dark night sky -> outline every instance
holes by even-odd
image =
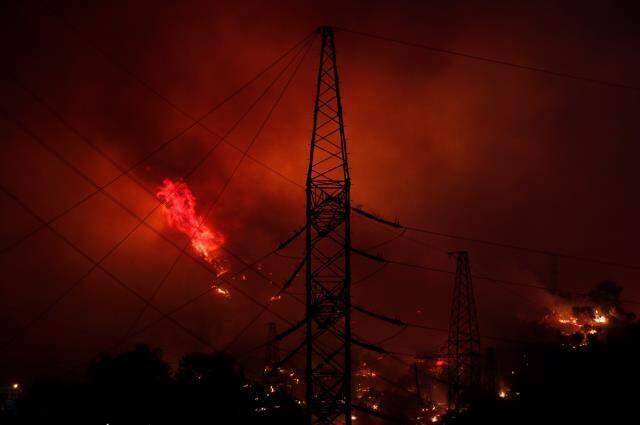
[[[1,156],[0,183],[47,221],[92,191],[93,187],[14,124],[20,123],[101,186],[118,172],[7,75],[17,78],[82,134],[124,166],[129,166],[192,122],[134,79],[141,79],[189,115],[199,117],[318,25],[329,24],[478,55],[638,86],[638,13],[627,2],[497,2],[360,2],[160,1],[152,2],[6,2],[2,8]],[[638,169],[638,90],[610,87],[470,60],[382,42],[339,31],[336,36],[355,203],[406,225],[637,265]],[[29,376],[40,371],[59,373],[58,361],[73,368],[120,339],[144,304],[96,270],[50,312],[0,353],[1,378]],[[268,252],[304,222],[304,191],[246,158],[207,221],[226,236],[228,249],[250,262]],[[90,264],[44,228],[1,257],[0,316],[3,341],[7,341],[86,272]],[[291,179],[304,184],[319,45],[316,40],[289,90],[249,154]],[[354,302],[384,313],[446,329],[452,276],[391,265],[354,289]],[[468,248],[475,273],[543,285],[550,279],[551,258],[407,232],[434,248],[430,249],[402,237],[378,251],[390,259],[453,268],[443,251]],[[100,194],[55,222],[55,228],[97,260],[136,225],[136,221],[105,196]],[[148,299],[177,254],[170,244],[143,226],[104,262],[105,267]],[[475,281],[482,333],[514,337],[514,319],[533,319],[551,298],[542,291]],[[209,295],[175,317],[216,347],[223,348],[261,309],[233,290],[230,301]],[[177,178],[201,158],[217,139],[195,127],[133,173],[149,187],[157,187],[165,177]],[[637,272],[565,260],[560,263],[560,281],[564,288],[584,291],[600,280],[611,278],[625,286],[624,298],[640,300]],[[153,303],[166,312],[209,287],[212,277],[187,257],[181,259]],[[223,186],[242,155],[223,144],[189,180],[203,212]],[[205,349],[200,343],[166,320],[131,341],[162,345],[171,361],[187,350]],[[38,226],[37,221],[9,197],[1,195],[0,246],[5,247]],[[276,74],[271,72],[204,122],[223,134]],[[157,203],[129,179],[122,179],[106,191],[142,217]],[[408,352],[438,349],[447,335],[411,330],[389,343],[388,348]],[[276,96],[272,91],[227,140],[244,150]],[[366,248],[394,236],[390,232],[354,216],[354,245]],[[239,352],[264,340],[267,321],[278,320],[266,313],[230,349]],[[369,341],[381,340],[396,330],[355,316],[355,331]],[[234,282],[257,299],[266,300],[275,291],[250,271],[246,281]],[[278,281],[285,278],[296,261],[272,256],[260,266]],[[294,322],[302,316],[302,307],[289,298],[273,308]],[[186,240],[168,228],[159,212],[149,219],[150,225],[181,245]],[[354,279],[376,268],[366,260],[356,259]],[[140,325],[153,321],[159,315],[149,309]],[[102,52],[130,71],[129,75],[113,65]],[[300,255],[303,246],[295,244],[286,254]],[[234,271],[241,264],[224,253]],[[301,279],[291,291],[302,293]]]

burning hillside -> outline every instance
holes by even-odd
[[[627,321],[633,318],[632,314],[626,312],[621,308],[620,297],[623,288],[612,281],[606,281],[596,285],[592,290],[584,294],[574,294],[560,293],[554,294],[553,303],[545,317],[543,322],[545,326],[557,330],[563,337],[570,337],[574,348],[588,345],[590,339],[604,332],[614,323],[618,321]]]
[[[218,276],[226,271],[219,261],[216,261],[219,248],[224,244],[224,238],[222,234],[213,230],[205,222],[206,217],[199,216],[196,211],[196,198],[187,184],[183,180],[174,181],[165,178],[156,195],[163,204],[163,208],[168,225],[188,237],[192,247],[205,261],[214,265],[218,271]]]

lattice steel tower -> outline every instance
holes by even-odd
[[[333,28],[322,26],[319,30],[322,40],[314,112],[309,165],[306,186],[307,203],[306,212],[306,333],[306,382],[307,424],[332,424],[342,416],[347,425],[351,424],[351,360],[350,303],[351,267],[350,212],[350,185],[345,134],[344,129]]]
[[[465,250],[448,254],[456,259],[456,270],[449,328],[448,345],[448,377],[449,389],[448,394],[449,408],[458,409],[468,406],[479,393],[481,376],[480,371],[481,358],[479,329],[470,268],[469,255]]]

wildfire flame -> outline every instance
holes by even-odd
[[[589,335],[596,335],[605,328],[609,324],[611,317],[615,316],[615,311],[606,311],[603,309],[595,307],[574,307],[568,310],[565,306],[565,312],[552,311],[546,318],[546,323],[551,326],[558,329],[563,335],[568,336],[575,334],[582,334],[585,338],[581,346],[587,343],[586,337]]]
[[[163,208],[167,222],[171,227],[190,238],[191,245],[200,256],[209,263],[213,263],[218,249],[224,244],[224,238],[222,234],[214,231],[204,223],[205,218],[196,214],[196,198],[187,184],[183,180],[173,181],[169,179],[164,179],[162,185],[156,194],[157,198],[163,203]]]
[[[212,285],[211,287],[216,295],[217,295],[223,298],[231,298],[231,294],[229,290],[216,285]]]
[[[635,320],[635,314],[623,310],[620,298],[623,288],[615,282],[606,280],[595,284],[590,291],[585,293],[555,292],[550,300],[551,304],[545,317],[543,323],[547,326],[557,330],[562,335],[569,338],[564,346],[575,348],[589,346],[590,342],[596,338],[607,333],[609,328],[617,323]]]

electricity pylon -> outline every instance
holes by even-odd
[[[460,409],[468,406],[479,393],[481,376],[480,371],[481,360],[479,327],[470,271],[469,255],[465,250],[448,254],[456,259],[456,268],[448,338],[448,381],[449,385],[448,398],[450,409]]]
[[[313,120],[309,165],[306,186],[306,349],[306,386],[307,424],[332,424],[342,416],[345,424],[351,424],[351,366],[350,295],[351,274],[350,205],[350,185],[340,92],[333,27],[321,27],[319,31],[322,39]]]

